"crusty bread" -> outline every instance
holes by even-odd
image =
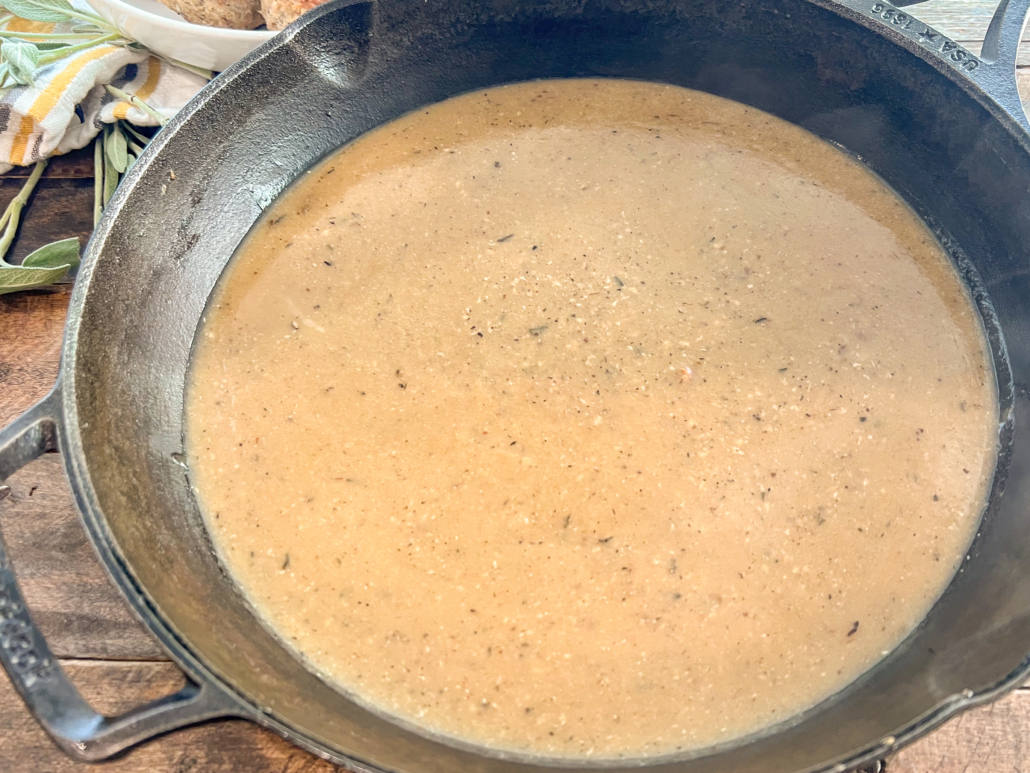
[[[305,12],[321,4],[327,0],[261,0],[260,5],[267,27],[271,30],[279,30],[283,29],[298,18]]]
[[[191,23],[214,27],[237,29],[251,29],[261,26],[264,22],[260,10],[260,0],[159,0],[165,5],[182,16]]]

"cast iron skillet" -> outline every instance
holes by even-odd
[[[1001,392],[1000,465],[985,518],[963,568],[917,631],[865,677],[797,719],[740,742],[651,763],[661,773],[840,771],[873,760],[920,736],[960,710],[994,699],[1030,676],[1030,261],[1030,133],[1014,84],[1015,55],[1030,0],[1005,0],[991,26],[981,59],[882,0],[559,0],[531,3],[521,0],[338,0],[309,14],[212,83],[157,138],[126,178],[91,242],[71,300],[59,381],[49,396],[0,433],[0,481],[45,451],[59,449],[88,533],[104,564],[140,617],[189,677],[183,691],[113,719],[94,713],[67,679],[30,617],[0,548],[0,659],[28,706],[61,748],[77,759],[101,760],[154,735],[215,717],[244,717],[274,729],[304,748],[357,770],[417,773],[530,773],[560,766],[434,739],[370,712],[314,677],[257,622],[214,557],[183,467],[183,382],[198,321],[221,270],[264,207],[312,163],[360,133],[413,109],[474,88],[544,77],[609,76],[661,81],[697,88],[757,106],[842,145],[887,180],[937,231],[972,288],[989,332]],[[578,767],[629,771],[635,764],[614,761]]]

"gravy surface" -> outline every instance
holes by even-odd
[[[311,171],[271,207],[234,257],[199,332],[187,404],[189,471],[220,557],[265,622],[317,671],[365,703],[429,730],[484,745],[548,756],[648,756],[720,742],[784,720],[846,686],[910,633],[955,574],[977,526],[995,461],[997,418],[994,380],[978,317],[949,260],[922,223],[874,176],[828,143],[760,111],[682,88],[636,82],[569,80],[520,84],[462,96],[402,118],[363,136]]]

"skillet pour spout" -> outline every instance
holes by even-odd
[[[334,1],[313,11],[215,80],[160,133],[126,177],[90,242],[71,301],[58,382],[49,396],[0,433],[0,481],[45,451],[59,450],[87,532],[104,565],[139,617],[188,676],[184,690],[118,717],[102,717],[87,705],[57,663],[26,607],[0,542],[0,661],[33,714],[61,748],[77,760],[102,760],[148,738],[200,721],[229,716],[247,718],[350,770],[408,773],[535,773],[566,768],[629,772],[644,762],[654,773],[838,773],[870,763],[928,732],[962,709],[995,699],[1030,676],[1030,269],[1023,249],[1030,244],[1030,128],[1014,84],[1015,59],[1030,0],[1002,0],[980,58],[884,0],[783,0],[761,4],[711,0],[426,0]],[[438,738],[373,712],[320,680],[263,628],[216,560],[183,464],[183,396],[191,348],[209,296],[232,253],[268,204],[313,163],[364,132],[412,110],[475,89],[528,79],[611,76],[665,82],[717,94],[769,112],[844,147],[890,184],[933,229],[970,287],[988,333],[1000,394],[999,465],[981,527],[959,574],[915,632],[862,678],[816,708],[757,735],[677,756],[639,760],[570,761],[523,757]]]

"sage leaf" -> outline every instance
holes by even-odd
[[[13,80],[24,85],[34,85],[33,76],[39,64],[39,50],[31,43],[15,39],[9,39],[0,44],[0,55],[8,66],[8,70]]]
[[[144,147],[150,142],[150,138],[142,134],[128,121],[123,120],[119,122],[119,124],[123,131],[127,133],[127,138],[131,142],[133,138],[138,142],[140,147]],[[135,153],[138,157],[141,151]]]
[[[104,145],[105,156],[112,167],[120,174],[124,173],[128,167],[127,150],[127,143],[124,134],[115,126],[109,131],[105,132]]]
[[[79,263],[79,254],[80,242],[77,236],[48,244],[34,251],[23,260],[21,267],[44,268],[73,267]]]
[[[94,229],[97,226],[102,215],[103,205],[104,179],[104,165],[102,145],[102,137],[98,135],[94,141]]]
[[[106,207],[110,201],[118,185],[120,179],[120,175],[111,162],[110,158],[105,152],[103,200],[103,206]]]
[[[71,267],[70,264],[51,268],[33,267],[24,268],[20,266],[0,268],[0,295],[47,286],[63,278]]]
[[[46,22],[60,22],[70,20],[75,12],[72,6],[65,0],[0,0],[2,6],[15,15],[28,20]]]

